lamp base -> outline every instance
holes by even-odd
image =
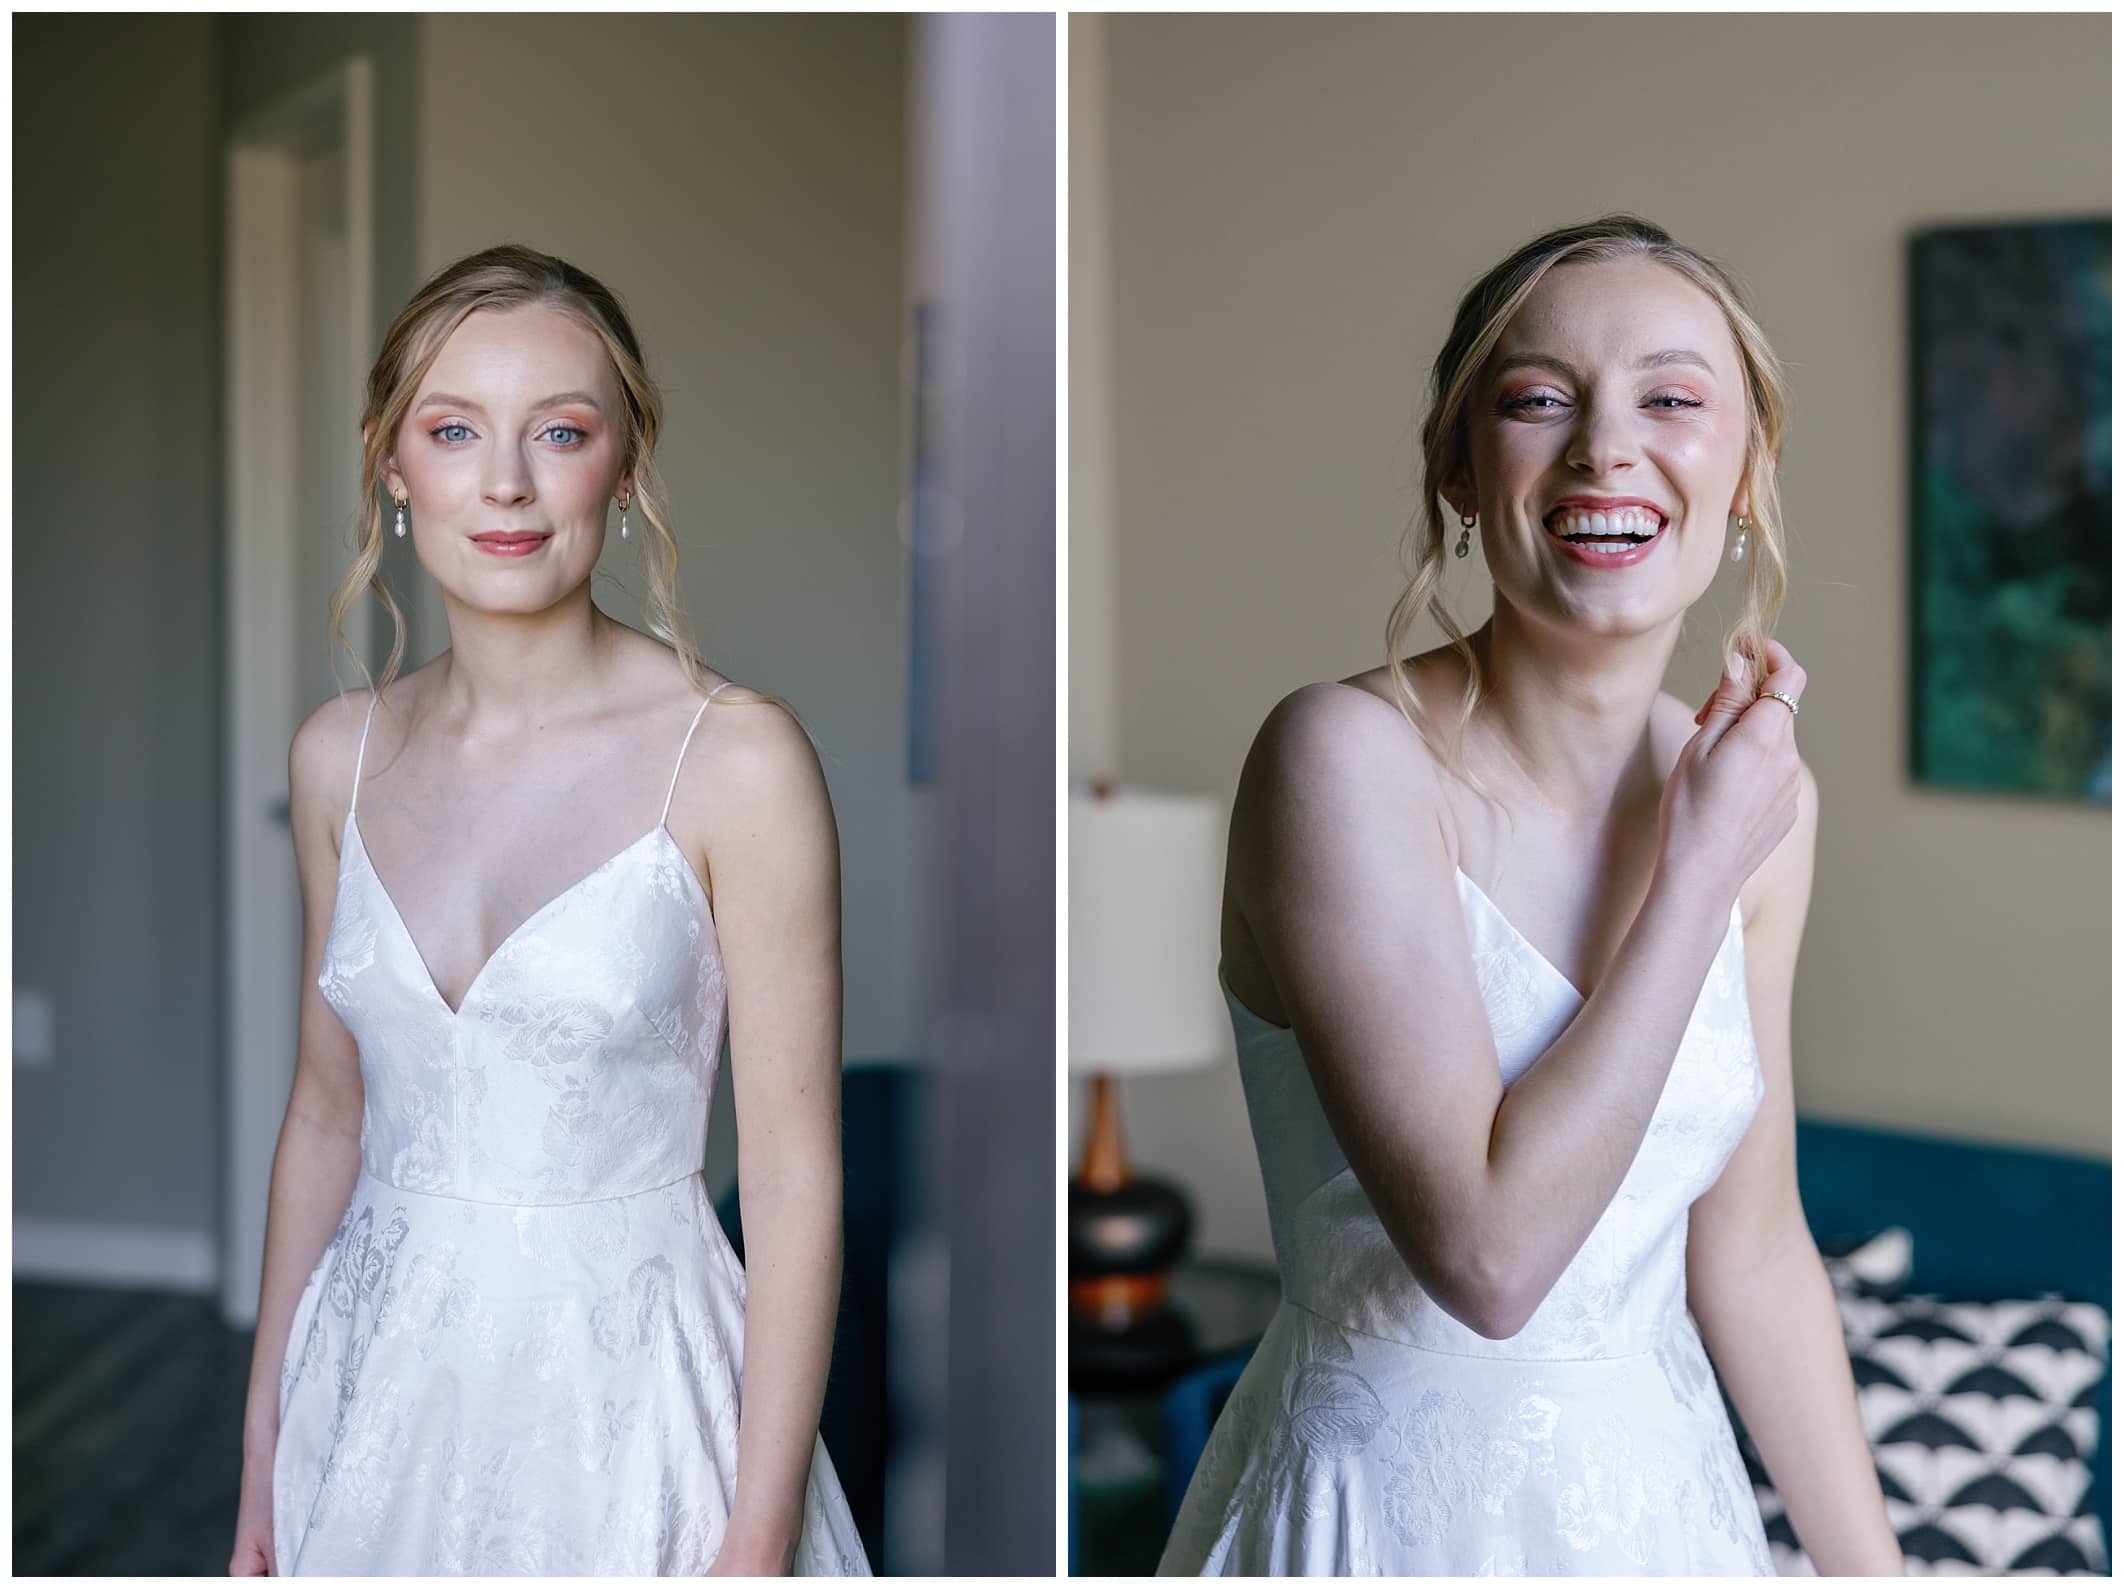
[[[1169,1292],[1169,1277],[1163,1272],[1130,1274],[1112,1274],[1070,1279],[1069,1304],[1074,1313],[1103,1321],[1116,1328],[1125,1327],[1128,1322],[1163,1305]]]
[[[1071,1309],[1069,1337],[1069,1381],[1072,1392],[1082,1395],[1155,1395],[1196,1365],[1200,1355],[1196,1329],[1186,1315],[1166,1301],[1130,1317],[1126,1324],[1118,1328],[1101,1321],[1100,1316]]]
[[[1186,1201],[1176,1187],[1151,1177],[1134,1177],[1111,1189],[1097,1189],[1076,1178],[1069,1186],[1069,1289],[1073,1335],[1080,1327],[1109,1336],[1127,1332],[1155,1318],[1165,1308],[1169,1271],[1184,1253],[1193,1220]]]

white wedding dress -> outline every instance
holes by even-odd
[[[1398,1254],[1330,1132],[1292,1032],[1258,1019],[1226,990],[1281,1277],[1282,1301],[1214,1427],[1161,1560],[1162,1574],[1774,1574],[1758,1509],[1704,1347],[1684,1304],[1684,1250],[1689,1204],[1713,1183],[1751,1121],[1763,1092],[1746,999],[1741,922],[1737,902],[1645,1137],[1618,1192],[1543,1303],[1513,1338],[1490,1340],[1457,1321],[1424,1293]],[[1463,873],[1458,890],[1505,1085],[1515,1082],[1568,1025],[1584,1001]]]
[[[359,752],[318,988],[357,1040],[365,1095],[358,1174],[346,1212],[299,1298],[283,1363],[272,1489],[275,1568],[283,1574],[702,1574],[716,1555],[734,1493],[745,1304],[744,1273],[714,1214],[700,1172],[727,1005],[714,923],[698,878],[667,827],[670,790],[658,824],[531,915],[494,951],[454,1011],[446,1003],[365,851],[357,821]],[[815,1435],[795,1571],[867,1576],[867,1561],[829,1457]]]

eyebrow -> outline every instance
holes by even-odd
[[[566,391],[540,399],[531,406],[542,409],[573,403],[583,405],[602,415],[603,409],[596,397],[584,391]],[[429,394],[418,401],[417,409],[437,406],[458,408],[484,414],[484,408],[472,400],[451,394],[438,392]]]
[[[1674,364],[1693,365],[1715,376],[1717,372],[1701,354],[1687,348],[1669,348],[1647,354],[1637,361],[1636,368],[1641,371]],[[1513,354],[1502,359],[1494,373],[1500,375],[1519,367],[1537,367],[1567,376],[1577,373],[1568,362],[1554,355],[1530,351]]]

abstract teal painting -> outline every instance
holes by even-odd
[[[2110,791],[2110,222],[2102,218],[1932,228],[1913,235],[1910,248],[1912,363],[1912,773],[1920,783],[2108,802]]]

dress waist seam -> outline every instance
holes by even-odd
[[[1328,1314],[1293,1297],[1286,1290],[1281,1297],[1281,1304],[1312,1316],[1330,1327],[1398,1348],[1473,1362],[1521,1365],[1528,1364],[1553,1364],[1564,1365],[1631,1362],[1655,1357],[1659,1347],[1647,1347],[1636,1351],[1598,1356],[1521,1356],[1454,1351],[1368,1330]]]
[[[392,1192],[407,1196],[470,1204],[475,1206],[507,1209],[530,1208],[536,1209],[572,1207],[639,1196],[658,1191],[688,1179],[702,1177],[703,1171],[697,1167],[660,1183],[592,1197],[532,1200],[466,1197],[455,1193],[407,1187],[390,1181],[364,1164],[359,1172],[361,1176]]]

